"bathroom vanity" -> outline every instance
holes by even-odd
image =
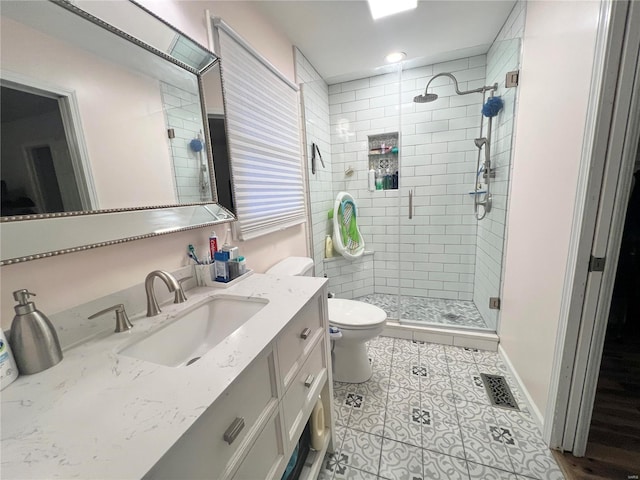
[[[20,377],[2,392],[2,478],[145,478],[280,479],[319,396],[325,411],[325,439],[322,451],[311,451],[301,478],[316,478],[325,451],[332,448],[333,417],[331,372],[325,279],[306,277],[279,277],[255,274],[228,288],[197,287],[187,291],[188,301],[182,304],[162,303],[159,316],[130,315],[134,328],[125,334],[107,330],[65,351],[62,363],[36,375]],[[229,299],[262,304],[241,326],[193,361],[171,366],[161,351],[157,360],[142,359],[136,347],[187,320],[182,315],[216,299]],[[224,320],[233,321],[233,312]],[[175,342],[184,341],[179,333]],[[146,349],[156,348],[149,341]]]

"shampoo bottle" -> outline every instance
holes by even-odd
[[[0,328],[0,390],[2,390],[11,383],[18,377],[18,370],[11,350],[3,331]]]
[[[333,244],[332,239],[330,235],[327,235],[325,241],[325,258],[332,258],[333,256]]]

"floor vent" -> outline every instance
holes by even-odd
[[[499,375],[493,375],[481,373],[480,374],[489,398],[493,406],[501,407],[506,409],[519,410],[519,408],[511,391],[504,377]]]

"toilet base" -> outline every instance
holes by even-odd
[[[360,383],[368,381],[372,375],[372,369],[367,355],[365,342],[345,342],[339,339],[335,344],[333,359],[334,359],[333,372],[333,380],[338,382],[349,383]]]

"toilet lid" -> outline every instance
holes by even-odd
[[[385,311],[378,307],[363,302],[345,299],[331,298],[328,301],[328,309],[329,323],[338,327],[348,328],[365,328],[379,325],[385,322],[387,315]]]

